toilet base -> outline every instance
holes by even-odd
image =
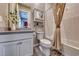
[[[45,47],[43,46],[39,46],[40,51],[46,56],[49,56],[50,54],[50,48]]]

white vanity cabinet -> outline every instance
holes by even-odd
[[[12,42],[14,43],[10,42],[12,43],[2,43],[2,45],[0,45],[0,56],[15,56],[13,55],[18,56],[19,54],[19,45],[18,47],[17,42]]]
[[[17,34],[17,36],[16,36],[14,40],[10,37],[9,37],[10,35],[7,35],[8,36],[4,35],[2,35],[3,37],[7,37],[6,38],[7,41],[0,42],[0,56],[26,56],[33,55],[33,41],[32,37],[33,37],[31,32],[30,34],[32,35],[28,35],[28,33],[26,33],[24,39],[23,36],[25,35],[21,34]],[[18,39],[19,36],[18,35],[24,35],[19,37],[22,37]],[[12,39],[12,41],[8,41],[8,38],[9,40]],[[13,36],[14,38],[14,33]],[[3,41],[4,40],[6,39],[3,39]],[[11,37],[12,35],[11,33]],[[15,35],[16,35],[16,34],[15,33]],[[0,40],[1,40],[1,39],[0,38]],[[16,40],[15,41],[15,39],[16,39]],[[0,36],[0,37],[1,37],[1,36]]]
[[[19,47],[20,54],[19,52],[19,54],[20,56],[31,55],[33,54],[33,41],[31,39],[27,39],[29,40],[25,40],[21,42],[23,43],[19,42],[21,43]]]
[[[0,56],[20,56],[31,55],[33,51],[32,48],[33,50],[32,44],[32,40],[31,39],[27,39],[27,40],[18,41],[14,42],[2,43],[0,46]]]

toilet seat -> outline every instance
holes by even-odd
[[[51,42],[49,40],[45,39],[41,39],[40,41],[40,45],[45,47],[50,48],[51,46]]]

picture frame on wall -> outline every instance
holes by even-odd
[[[41,21],[45,19],[43,19],[44,17],[44,12],[38,9],[34,8],[34,12],[33,10],[34,16],[34,21]]]

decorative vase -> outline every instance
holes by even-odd
[[[15,24],[12,24],[12,30],[16,30]]]

